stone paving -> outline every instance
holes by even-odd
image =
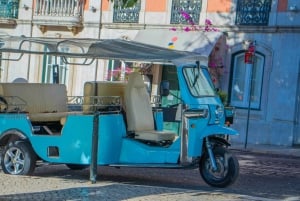
[[[115,201],[140,201],[155,200],[168,201],[172,200],[189,201],[199,200],[214,201],[241,201],[245,200],[254,201],[271,201],[278,200],[295,201],[300,199],[300,195],[293,191],[299,189],[295,183],[300,174],[299,169],[299,158],[287,160],[285,156],[278,160],[269,160],[267,156],[241,154],[239,156],[241,168],[241,172],[240,179],[231,187],[223,189],[211,188],[206,185],[201,179],[197,170],[143,170],[121,169],[121,171],[115,168],[101,167],[98,170],[97,184],[92,184],[88,179],[90,170],[72,171],[63,165],[39,165],[36,169],[33,176],[21,176],[5,175],[0,168],[0,201],[14,200],[43,201],[60,200],[77,201],[81,200],[88,201],[94,200]],[[288,189],[281,189],[289,196],[278,198],[273,195],[280,195],[281,186]],[[271,194],[273,199],[261,198]],[[277,182],[270,188],[266,180],[267,177],[269,184]],[[278,193],[273,193],[277,188]],[[257,193],[249,193],[248,190]],[[152,177],[158,177],[153,180]]]
[[[25,176],[17,176],[5,175],[1,173],[0,201],[13,200],[43,201],[58,200],[71,200],[75,201],[80,200],[102,200],[109,201],[130,200],[134,201],[141,200],[157,200],[166,201],[170,200],[191,201],[205,200],[209,201],[218,200],[222,201],[259,200],[266,201],[271,199],[266,199],[254,197],[232,194],[225,194],[222,192],[213,192],[172,188],[136,185],[128,184],[105,182],[97,182],[95,185],[85,180],[72,180],[59,177],[41,177],[33,176],[29,177]]]
[[[19,176],[7,175],[0,171],[0,201],[15,200],[41,201],[60,200],[77,201],[81,200],[86,201],[96,200],[113,201],[119,201],[123,200],[138,201],[156,200],[167,201],[172,200],[188,201],[201,200],[212,201],[216,200],[225,201],[239,201],[244,200],[257,201],[271,201],[271,199],[267,199],[230,193],[224,193],[224,191],[195,190],[179,188],[172,188],[156,186],[130,184],[125,182],[105,181],[98,180],[96,184],[91,184],[87,178],[88,174],[87,170],[77,172],[68,170],[64,165],[47,165],[37,168],[34,176]]]

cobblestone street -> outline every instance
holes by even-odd
[[[279,156],[260,154],[260,155],[247,152],[240,152],[236,152],[240,163],[240,176],[237,182],[233,185],[224,189],[213,188],[206,185],[202,180],[197,169],[193,170],[142,169],[130,168],[121,168],[99,167],[97,183],[92,185],[89,181],[89,170],[72,171],[63,165],[44,165],[37,167],[34,175],[30,177],[6,175],[1,170],[0,184],[0,200],[109,200],[179,200],[183,201],[198,200],[238,200],[283,200],[292,201],[300,200],[300,158],[294,157]]]

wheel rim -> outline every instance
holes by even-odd
[[[10,147],[6,152],[4,157],[4,161],[3,162],[5,167],[8,172],[8,173],[13,174],[18,174],[22,172],[24,168],[24,164],[25,162],[24,157],[25,159],[24,154],[20,149],[15,147]]]
[[[210,161],[209,158],[206,160],[205,164],[205,168],[209,174],[212,179],[217,180],[221,180],[225,178],[228,172],[228,168],[225,167],[225,161],[224,157],[218,156],[215,157],[217,167],[217,171],[214,171]]]

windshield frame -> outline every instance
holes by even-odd
[[[183,72],[184,79],[191,95],[194,97],[213,97],[217,96],[217,94],[214,86],[212,81],[207,67],[205,66],[196,67],[194,66],[184,66],[182,70]]]

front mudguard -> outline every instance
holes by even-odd
[[[231,128],[219,125],[210,125],[206,127],[201,134],[202,138],[204,138],[211,135],[238,135],[238,132],[235,130]]]
[[[189,146],[189,155],[192,156],[197,156],[195,155],[201,156],[203,152],[204,139],[207,137],[208,137],[215,143],[226,146],[230,146],[230,144],[226,139],[219,137],[215,137],[218,135],[238,135],[238,132],[231,128],[218,125],[209,125],[200,132],[202,133],[198,133],[199,135],[197,142],[195,140],[194,142],[190,141]],[[198,144],[193,144],[193,143],[197,143]]]

